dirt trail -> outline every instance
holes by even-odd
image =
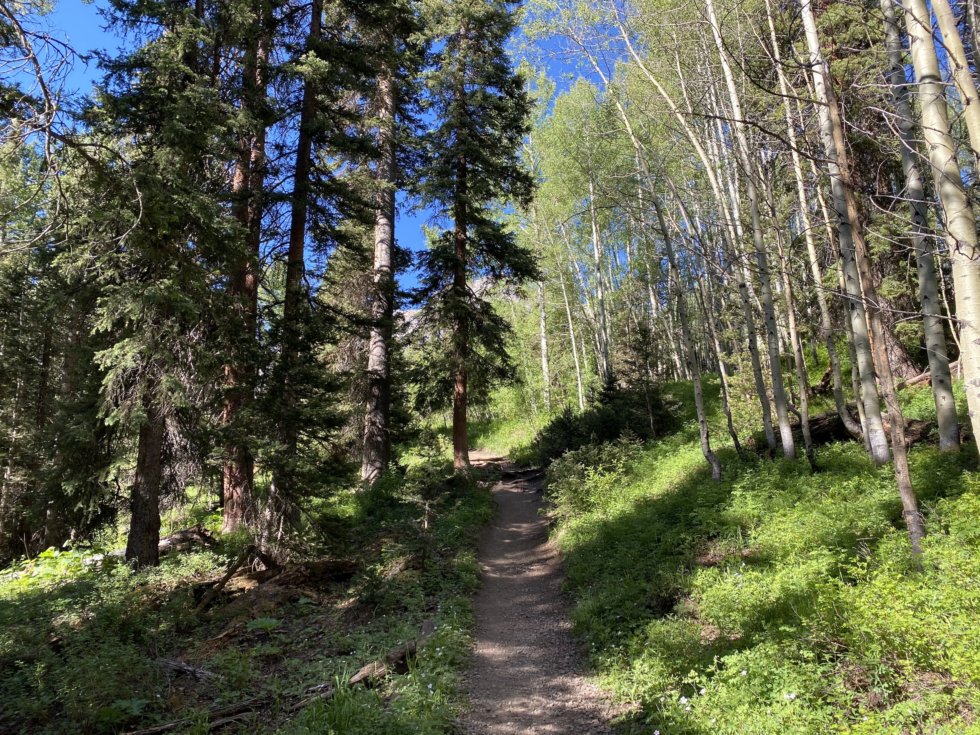
[[[479,549],[483,585],[475,601],[477,625],[475,658],[464,682],[472,705],[461,721],[462,731],[471,735],[510,735],[539,734],[604,735],[614,732],[606,723],[614,711],[607,697],[582,675],[582,661],[577,644],[572,638],[561,593],[562,572],[558,553],[548,540],[546,519],[540,515],[542,478],[520,472],[504,459],[474,452],[470,454],[474,464],[500,464],[504,479],[493,488],[498,510],[492,525],[484,532]]]

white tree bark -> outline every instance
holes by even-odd
[[[912,217],[912,238],[916,256],[918,283],[924,333],[934,401],[936,408],[940,447],[943,452],[959,448],[959,430],[952,385],[934,256],[930,247],[924,186],[919,166],[913,113],[906,82],[903,50],[894,7],[894,0],[881,0],[885,29],[885,43],[889,61],[888,78],[892,93],[901,145],[902,163],[906,181],[906,193]]]
[[[947,242],[952,264],[956,308],[961,350],[960,363],[966,389],[974,437],[980,443],[980,262],[978,258],[975,214],[968,198],[956,158],[956,151],[950,131],[946,102],[938,60],[930,30],[928,7],[924,0],[902,0],[917,84],[916,88],[922,117],[922,125],[935,185],[944,216]]]
[[[777,73],[780,92],[783,98],[783,108],[796,186],[801,228],[805,243],[820,316],[820,334],[828,352],[832,381],[832,388],[836,410],[848,432],[853,436],[863,436],[862,424],[854,421],[848,410],[844,399],[842,374],[828,302],[822,281],[823,276],[812,228],[804,176],[793,117],[790,107],[790,88],[784,72],[769,0],[766,0],[767,18],[770,31],[774,63]]]
[[[852,222],[848,211],[846,182],[844,178],[846,167],[841,165],[842,155],[835,138],[830,106],[837,103],[829,84],[829,75],[820,47],[810,0],[801,0],[803,20],[819,114],[821,133],[837,218],[838,240],[845,280],[849,314],[861,384],[861,398],[864,407],[866,426],[866,439],[872,459],[879,465],[887,463],[891,459],[882,419],[862,288],[855,257],[854,228],[857,223]]]
[[[758,195],[740,101],[734,77],[727,57],[714,8],[713,0],[706,0],[708,17],[729,95],[738,154],[744,175],[747,197],[749,202],[760,294],[762,302],[773,395],[784,455],[789,458],[795,457],[795,446],[789,418],[788,402],[782,375],[780,356],[778,330],[773,302],[767,251],[764,242],[760,217]]]

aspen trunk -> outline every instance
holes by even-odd
[[[824,116],[829,122],[832,144],[836,153],[847,218],[851,226],[854,249],[849,255],[851,268],[857,271],[864,290],[859,292],[867,304],[867,314],[873,337],[874,367],[877,371],[889,417],[894,470],[913,553],[921,553],[920,543],[925,532],[909,471],[905,433],[905,419],[899,405],[885,339],[880,306],[873,289],[869,258],[860,227],[855,197],[849,183],[849,167],[847,163],[843,129],[837,102],[825,64],[820,56],[819,44],[810,0],[803,0],[803,17],[811,58],[814,62],[814,78],[821,100],[826,102]],[[848,267],[848,257],[844,257],[845,267]],[[819,83],[823,84],[822,95],[819,88]]]
[[[771,178],[766,192],[770,211],[770,216],[774,226],[775,238],[780,266],[780,273],[788,327],[788,338],[793,352],[796,375],[799,387],[798,407],[801,431],[804,442],[805,454],[811,469],[816,469],[816,462],[810,426],[809,409],[809,382],[802,343],[797,326],[795,296],[782,234],[779,228],[775,197],[771,187]]]
[[[821,52],[810,0],[801,0],[803,19],[820,119],[821,137],[827,162],[838,225],[838,241],[843,267],[851,328],[853,333],[857,364],[861,382],[861,398],[864,407],[866,426],[866,438],[872,458],[879,466],[891,460],[880,409],[875,370],[860,278],[855,257],[855,230],[858,224],[849,211],[847,172],[841,141],[842,131],[835,131],[832,117],[831,108],[837,104]]]
[[[698,420],[700,441],[703,454],[711,468],[712,477],[716,482],[721,480],[721,468],[720,461],[710,446],[710,435],[706,416],[701,379],[701,373],[692,343],[684,293],[670,235],[664,219],[661,206],[658,200],[654,197],[653,204],[663,238],[672,280],[675,287],[680,336],[686,364],[692,381],[696,411]]]
[[[966,123],[975,162],[980,160],[980,99],[967,56],[957,25],[956,19],[948,0],[932,0],[931,6],[942,36],[943,45],[947,54],[955,85],[963,106],[962,113]],[[928,27],[931,36],[931,21],[929,25],[919,27],[917,32],[921,35]],[[918,22],[918,16],[913,15],[910,22]]]
[[[565,281],[563,265],[559,256],[558,263],[558,273],[563,299],[569,335],[570,344],[574,365],[576,381],[578,405],[580,410],[585,410],[585,398],[583,378],[583,369],[580,362],[573,317]],[[553,240],[549,229],[549,240]]]
[[[598,368],[600,381],[604,388],[608,386],[611,380],[611,371],[609,357],[609,336],[606,312],[602,249],[600,242],[598,219],[595,204],[594,184],[590,179],[589,184],[589,212],[596,283],[596,311],[597,321],[596,340]]]
[[[712,277],[706,273],[707,295],[704,294],[704,289],[699,281],[698,287],[713,352],[719,373],[723,409],[726,419],[727,429],[737,454],[742,458],[743,450],[735,427],[731,408],[728,372],[725,361],[725,354],[717,334],[717,329],[715,323],[715,315],[714,300],[712,288]]]
[[[549,364],[548,341],[547,336],[545,291],[543,283],[538,283],[538,292],[539,328],[542,380],[543,384],[543,402],[545,413],[550,415],[551,409],[551,382]]]
[[[737,144],[736,148],[745,177],[746,191],[749,202],[756,262],[766,335],[773,395],[784,456],[791,458],[795,457],[794,440],[789,419],[788,403],[782,375],[775,310],[772,295],[768,257],[763,238],[757,189],[746,135],[744,130],[743,115],[735,81],[727,58],[714,9],[713,0],[706,0],[708,16],[728,91],[734,120],[733,125]]]
[[[671,113],[682,129],[701,161],[715,201],[724,203],[724,196],[710,158],[696,133],[692,130],[685,115],[678,109],[671,96],[644,62],[643,57],[637,52],[617,8],[615,21],[621,37],[631,58],[667,105]],[[777,446],[772,425],[768,393],[763,376],[756,338],[755,318],[752,311],[751,296],[737,262],[734,269],[747,335],[747,342],[756,390],[759,398],[765,434],[770,451]],[[730,255],[737,260],[737,244],[732,238],[729,226],[722,229]],[[683,202],[669,176],[664,176],[665,181],[678,201]],[[726,218],[730,226],[731,218]]]
[[[897,125],[901,143],[902,163],[906,181],[906,193],[912,216],[912,238],[916,256],[919,294],[923,320],[923,326],[934,401],[936,406],[940,448],[943,452],[959,448],[959,431],[942,315],[937,277],[933,253],[928,244],[927,212],[922,175],[919,168],[913,116],[906,79],[902,45],[892,0],[881,0],[885,29],[885,41],[889,62],[888,77],[897,116]]]
[[[980,442],[980,262],[978,258],[975,216],[965,189],[956,158],[956,151],[950,131],[945,96],[937,57],[930,32],[928,9],[924,0],[903,0],[922,119],[922,130],[928,150],[935,186],[943,211],[947,244],[952,262],[957,319],[961,349],[960,363],[967,395],[975,441]]]
[[[774,63],[777,73],[780,92],[783,99],[783,108],[795,180],[802,234],[804,238],[820,316],[820,334],[828,352],[832,381],[832,388],[836,410],[848,432],[853,436],[862,436],[862,426],[854,421],[847,409],[844,398],[841,366],[837,351],[828,302],[822,283],[822,273],[812,229],[804,176],[798,146],[796,131],[790,106],[790,88],[783,71],[779,47],[769,1],[767,0],[766,7]]]

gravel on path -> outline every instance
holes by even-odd
[[[562,572],[559,554],[548,538],[548,522],[541,512],[543,479],[518,473],[505,459],[470,453],[474,464],[500,463],[504,478],[493,490],[498,508],[493,523],[485,530],[478,549],[483,585],[475,600],[476,634],[475,656],[463,682],[471,705],[460,721],[461,731],[470,735],[607,735],[614,732],[607,722],[617,712],[607,696],[584,676],[580,648],[573,639],[561,590]]]

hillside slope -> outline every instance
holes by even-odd
[[[980,701],[980,479],[973,450],[946,456],[930,446],[916,446],[911,453],[913,479],[925,512],[928,533],[920,572],[912,562],[891,467],[875,469],[857,444],[827,445],[818,450],[820,472],[811,473],[805,462],[738,457],[731,448],[722,448],[723,480],[712,482],[690,416],[679,431],[645,445],[629,437],[572,451],[551,465],[549,493],[557,520],[555,536],[565,559],[569,588],[575,599],[574,624],[604,685],[641,707],[623,724],[625,733],[857,734],[980,732],[976,714]],[[678,384],[671,389],[681,397],[689,387]]]

